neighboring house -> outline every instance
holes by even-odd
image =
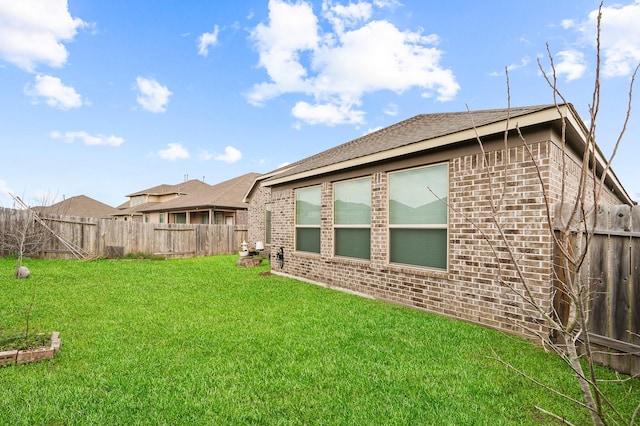
[[[364,294],[380,299],[478,323],[517,334],[532,336],[532,331],[545,332],[544,325],[517,297],[497,282],[498,267],[506,267],[503,273],[514,274],[496,256],[476,226],[488,230],[486,234],[500,246],[491,227],[489,198],[504,193],[499,218],[520,257],[525,276],[535,281],[534,290],[542,306],[550,307],[553,302],[553,241],[547,224],[546,207],[538,175],[542,176],[549,202],[560,202],[564,174],[567,191],[564,200],[570,202],[575,196],[587,130],[573,107],[568,104],[558,107],[551,105],[507,109],[419,115],[259,177],[245,197],[249,204],[249,242],[264,241],[271,252],[273,272],[285,274],[305,280]],[[634,204],[613,173],[609,170],[601,204]],[[562,148],[560,111],[566,118],[566,152]],[[281,249],[285,260],[281,268],[274,254]],[[603,155],[597,150],[593,154],[596,161],[603,163]]]
[[[246,224],[248,206],[244,201],[243,196],[259,174],[255,173],[249,173],[214,185],[210,185],[198,180],[190,180],[178,185],[162,185],[128,195],[130,200],[117,215],[120,219],[158,223],[217,224]]]
[[[65,199],[50,206],[39,207],[36,209],[38,213],[80,217],[103,218],[111,218],[113,214],[117,213],[118,209],[84,195],[79,195]]]
[[[118,220],[141,221],[146,220],[140,209],[156,205],[173,200],[189,193],[191,193],[211,186],[200,180],[188,180],[174,185],[163,184],[127,195],[130,200],[117,207],[119,212],[113,216]],[[161,218],[164,220],[157,220],[154,222],[167,222],[167,218]]]

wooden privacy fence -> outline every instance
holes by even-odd
[[[591,287],[592,296],[589,302],[590,326],[589,334],[597,363],[611,366],[617,371],[632,375],[640,375],[640,206],[616,205],[612,206],[599,206],[597,210],[597,225],[594,230],[585,261],[579,273],[582,279],[587,281]],[[556,300],[560,315],[565,320],[569,317],[569,312]],[[581,239],[577,239],[576,244],[584,244],[585,239],[583,234]]]
[[[38,250],[40,258],[71,259],[76,257],[74,253],[82,252],[94,257],[119,257],[131,253],[140,253],[173,257],[190,257],[237,253],[243,241],[247,238],[248,230],[247,225],[159,224],[116,220],[49,215],[42,218],[54,233]],[[26,215],[27,211],[0,209],[0,240],[7,241],[9,233],[16,233],[15,224],[20,215]],[[0,254],[10,254],[6,244],[0,244]]]

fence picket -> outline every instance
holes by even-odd
[[[609,277],[608,260],[608,239],[606,235],[595,234],[592,238],[589,249],[589,258],[590,274],[592,290],[592,297],[590,304],[591,332],[600,335],[608,335],[608,309],[607,298]],[[605,230],[609,211],[606,205],[598,208],[598,230]]]
[[[56,216],[43,217],[53,231],[71,244],[92,256],[101,257],[124,255],[131,253],[159,254],[169,257],[186,257],[236,253],[242,241],[247,238],[248,229],[247,225],[159,224],[103,219]],[[68,259],[75,258],[69,247],[56,238],[51,238],[42,248],[41,257],[46,258]],[[0,208],[0,242],[4,241],[11,230],[11,225],[28,212],[21,210]],[[6,244],[0,244],[0,255],[12,254]]]
[[[610,366],[620,372],[633,375],[640,374],[640,206],[616,205],[612,206],[597,206],[597,225],[593,233],[587,255],[587,261],[580,271],[582,277],[590,280],[592,296],[589,307],[590,319],[590,333],[593,343],[594,359],[598,362]],[[565,216],[556,218],[556,229],[561,230],[566,221]],[[560,215],[566,210],[558,207],[556,211]],[[577,235],[581,235],[580,229],[576,229]]]

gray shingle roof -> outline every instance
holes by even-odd
[[[164,202],[138,208],[136,210],[142,212],[161,211],[183,209],[188,209],[202,207],[235,208],[247,208],[248,206],[243,200],[245,193],[259,175],[258,173],[250,173],[213,185],[204,184],[180,197]]]
[[[211,186],[200,180],[192,179],[175,185],[163,184],[127,195],[127,197],[132,197],[142,195],[156,195],[179,194],[186,194],[191,193],[202,188],[210,187]]]
[[[39,211],[44,213],[81,217],[106,218],[118,212],[118,209],[84,195],[71,197],[52,205],[40,208]]]
[[[429,114],[421,114],[317,154],[282,168],[282,172],[273,172],[273,178],[280,178],[312,170],[333,164],[387,151],[392,149],[443,136],[506,120],[533,113],[554,107],[554,105],[539,105],[533,106],[505,109],[499,109]]]
[[[114,213],[114,216],[130,216],[141,215],[141,209],[144,209],[160,204],[160,202],[149,202],[137,205],[133,207],[128,207],[128,201],[123,207],[119,207],[117,213]]]

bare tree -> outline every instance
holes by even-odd
[[[560,200],[554,200],[546,188],[543,171],[525,137],[516,125],[516,132],[536,170],[541,193],[546,209],[547,228],[555,245],[556,256],[554,297],[561,299],[565,305],[566,314],[560,312],[554,307],[541,303],[533,287],[535,281],[528,277],[518,249],[510,238],[502,218],[505,211],[504,199],[508,186],[509,174],[506,168],[497,176],[487,163],[482,166],[491,184],[492,193],[488,200],[490,218],[488,223],[473,223],[472,219],[467,218],[490,246],[495,256],[497,268],[496,281],[515,294],[528,314],[533,313],[546,325],[545,332],[529,330],[539,336],[543,345],[557,353],[573,371],[582,393],[582,401],[563,395],[569,400],[588,410],[594,425],[604,425],[612,422],[634,424],[640,412],[640,403],[630,419],[625,418],[607,398],[601,389],[596,372],[595,350],[590,340],[590,316],[589,303],[594,293],[593,283],[600,277],[590,277],[582,271],[598,222],[597,208],[603,196],[605,180],[626,131],[631,115],[634,82],[640,66],[636,67],[630,82],[626,115],[610,157],[603,162],[596,146],[596,130],[600,107],[600,36],[602,13],[601,3],[598,16],[595,81],[592,100],[589,106],[589,125],[577,185],[570,192],[566,178],[567,158],[569,154],[566,131],[566,119],[560,108],[567,103],[558,87],[554,61],[548,46],[547,50],[551,71],[545,71],[539,60],[539,67],[550,88],[562,127],[561,131],[563,179],[561,183]],[[562,418],[538,407],[543,412],[565,423]],[[507,96],[510,104],[509,76],[507,72]],[[509,122],[504,137],[505,150],[507,146]],[[483,142],[477,137],[480,148],[484,154]],[[515,370],[510,364],[496,356],[502,362]],[[544,386],[541,381],[528,376],[532,380]],[[550,391],[557,392],[545,386]]]
[[[35,255],[42,251],[45,246],[51,240],[52,235],[45,223],[38,217],[37,213],[23,202],[19,197],[12,195],[17,204],[21,208],[5,210],[5,214],[8,216],[3,227],[0,242],[0,251],[5,253],[17,255],[17,261],[16,272],[22,267],[23,258]]]

